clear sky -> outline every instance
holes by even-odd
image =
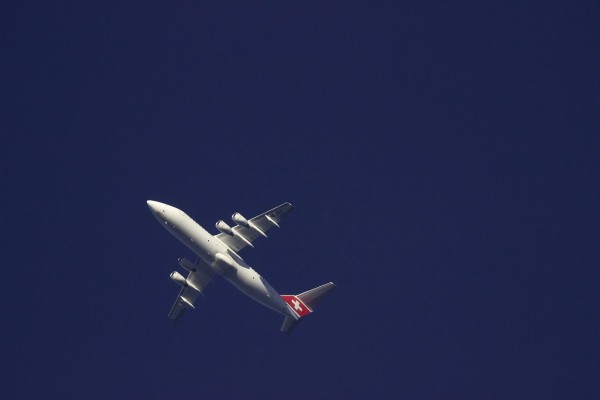
[[[600,5],[593,1],[345,2],[272,1],[268,2],[70,2],[0,2],[0,158],[2,221],[0,397],[4,399],[59,398],[108,399],[270,398],[500,399],[599,399],[599,308]],[[215,222],[237,211],[250,217],[288,200],[297,207],[277,231],[240,254],[282,294],[298,293],[331,280],[339,287],[289,338],[278,332],[283,318],[245,297],[222,279],[214,281],[195,310],[174,324],[166,316],[179,289],[168,278],[179,256],[194,256],[157,224],[144,202],[150,198],[180,207],[213,233]]]

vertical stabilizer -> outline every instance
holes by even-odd
[[[333,291],[337,287],[331,282],[320,286],[297,295],[281,295],[281,298],[288,304],[289,308],[295,314],[292,316],[290,315],[286,316],[280,331],[290,334],[300,321],[301,318],[312,313],[316,305],[323,299]]]

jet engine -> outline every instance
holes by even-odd
[[[177,271],[173,271],[170,275],[170,277],[174,282],[180,286],[185,287],[189,287],[201,293],[201,289],[196,286],[196,285],[189,281],[185,278],[178,272]]]
[[[253,223],[249,221],[243,216],[239,213],[237,212],[232,215],[232,220],[237,223],[237,224],[246,228],[250,228],[253,229],[263,236],[266,237],[268,236],[259,228]],[[246,243],[250,244],[249,242]]]
[[[219,220],[215,225],[216,228],[221,232],[230,236],[233,236],[234,234],[232,229],[228,224],[221,220]]]
[[[188,285],[186,278],[183,277],[179,272],[175,271],[173,271],[170,275],[171,280],[180,286],[185,287],[189,286]]]
[[[249,223],[247,219],[239,213],[237,212],[232,215],[232,220],[241,226],[248,228],[249,227]]]

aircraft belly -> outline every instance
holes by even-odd
[[[209,233],[196,224],[186,226],[176,234],[177,238],[182,242],[197,255],[206,262],[210,264],[213,260],[215,255],[219,249],[217,240]]]
[[[239,268],[236,275],[226,277],[237,289],[259,303],[277,312],[284,312],[283,310],[287,307],[277,292],[270,287],[257,272],[251,269]]]
[[[178,232],[173,232],[176,237],[207,263],[213,267],[213,269],[230,282],[240,291],[259,303],[273,310],[284,314],[287,308],[286,304],[275,290],[256,271],[251,268],[240,258],[240,261],[236,260],[229,254],[222,252],[222,247],[226,247],[216,238],[196,224],[192,225],[185,224]]]

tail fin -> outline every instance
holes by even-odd
[[[337,287],[331,282],[320,286],[297,295],[281,295],[281,297],[290,307],[294,313],[294,317],[286,316],[281,331],[287,334],[290,334],[299,322],[301,318],[313,312],[315,306]]]

